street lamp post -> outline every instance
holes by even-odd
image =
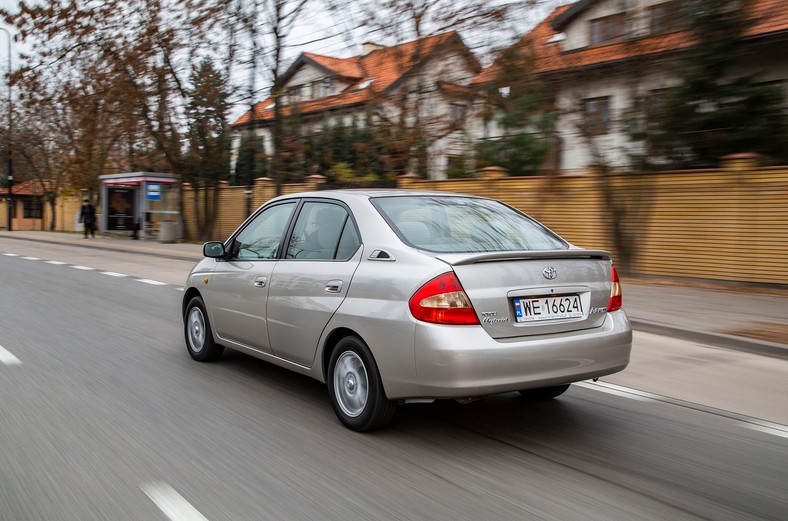
[[[11,78],[12,68],[12,48],[11,44],[12,38],[10,31],[6,28],[0,27],[0,31],[3,31],[6,35],[8,40],[8,44],[7,48],[8,52],[8,128],[7,151],[7,187],[8,191],[7,198],[7,230],[12,232],[13,200],[12,190],[14,178],[13,173],[12,138],[13,110],[12,112],[12,82]]]

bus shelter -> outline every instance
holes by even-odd
[[[162,173],[135,172],[131,173],[104,175],[99,177],[101,184],[101,220],[100,225],[102,231],[120,233],[127,232],[135,239],[140,235],[142,239],[158,239],[162,242],[173,242],[179,238],[180,222],[178,179],[174,174]]]

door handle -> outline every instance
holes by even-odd
[[[325,291],[331,293],[337,293],[341,292],[343,283],[341,280],[332,280],[327,282],[325,287]]]
[[[254,280],[253,285],[256,287],[265,287],[267,282],[267,277],[261,276],[259,277],[258,277]]]

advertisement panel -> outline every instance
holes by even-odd
[[[108,216],[108,230],[113,231],[118,231],[131,230],[133,227],[135,211],[134,205],[136,189],[132,188],[108,187],[108,205],[109,209]]]

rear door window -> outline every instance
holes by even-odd
[[[351,257],[360,244],[359,236],[354,224],[347,211],[343,206],[325,202],[305,202],[299,214],[294,227],[286,257],[290,259],[337,260],[345,260]]]

